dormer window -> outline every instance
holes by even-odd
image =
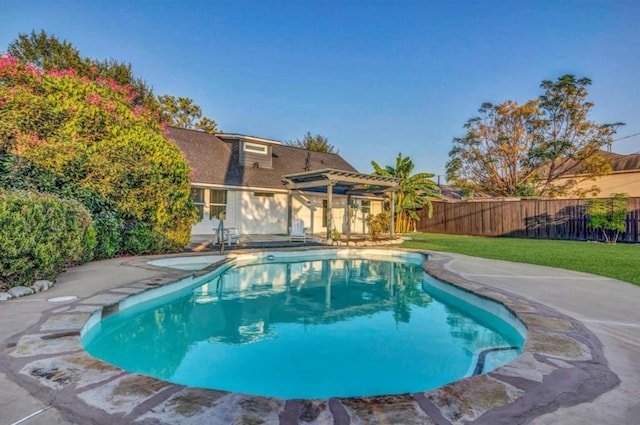
[[[275,140],[266,139],[236,134],[217,133],[216,135],[225,141],[229,141],[234,155],[237,155],[239,164],[245,167],[251,167],[255,169],[273,169],[273,164],[272,158],[273,152],[273,147],[281,145],[281,143]]]
[[[244,142],[244,150],[248,152],[261,154],[266,155],[268,152],[267,146],[263,145]]]

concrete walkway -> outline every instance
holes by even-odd
[[[636,424],[640,419],[640,293],[640,287],[603,277],[551,268],[483,259],[451,254],[435,254],[432,264],[441,271],[435,273],[478,284],[479,293],[486,290],[506,291],[523,297],[533,303],[540,303],[578,320],[599,338],[609,368],[620,380],[619,386],[610,376],[607,383],[594,383],[593,387],[603,384],[608,390],[591,401],[549,410],[539,409],[525,416],[509,417],[509,410],[503,411],[500,423],[564,424]],[[0,303],[0,421],[0,425],[10,425],[33,414],[23,424],[83,424],[93,417],[96,423],[128,423],[138,417],[149,403],[132,407],[137,416],[110,413],[95,407],[96,399],[86,405],[77,404],[77,399],[69,396],[67,387],[62,386],[57,392],[38,384],[15,368],[15,358],[10,358],[33,327],[50,329],[52,314],[62,313],[82,319],[102,305],[116,302],[138,288],[160,284],[185,276],[183,272],[145,265],[148,258],[121,258],[87,264],[72,269],[61,275],[57,285],[48,291]],[[428,416],[424,414],[431,405],[422,398],[415,397],[404,405],[420,403],[420,416],[410,420],[397,411],[386,414],[378,423],[428,423],[446,424],[458,422],[437,412]],[[322,422],[322,414],[312,423],[370,423],[375,414],[363,420],[355,406],[344,402],[348,409],[329,407],[333,416],[332,422]],[[234,423],[291,423],[291,404],[279,405],[280,416],[234,417]],[[50,298],[71,295],[79,297],[80,303],[51,303]],[[489,415],[476,417],[475,423],[495,423]],[[590,388],[572,389],[561,397],[572,400],[572,391],[590,392]],[[34,359],[42,358],[48,348],[38,346]],[[95,394],[100,394],[101,383],[86,386]],[[161,388],[155,396],[171,397],[166,388]],[[112,383],[123,379],[114,371],[114,376],[104,381]],[[221,419],[215,423],[230,423]],[[563,367],[575,362],[567,361]],[[65,330],[65,323],[58,330]]]
[[[65,296],[75,296],[83,298],[89,298],[106,290],[128,283],[136,284],[141,281],[166,275],[167,269],[137,267],[128,265],[129,259],[118,258],[110,260],[94,262],[73,268],[59,276],[57,284],[50,290],[0,303],[0,348],[4,350],[11,348],[10,337],[42,321],[45,316],[44,312],[57,307],[64,308],[65,302],[57,303],[47,302],[48,299]],[[17,375],[19,371],[9,370],[0,361],[0,425],[9,425],[45,408],[45,411],[24,422],[25,425],[37,425],[78,424],[87,423],[80,420],[76,422],[63,419],[56,408],[55,400],[45,397],[35,388],[24,388],[9,379],[7,375]],[[96,305],[93,310],[100,308]]]
[[[609,366],[621,381],[619,386],[600,396],[592,402],[561,409],[538,418],[530,423],[539,425],[546,424],[580,425],[589,424],[640,424],[640,287],[609,278],[547,267],[476,258],[457,254],[445,254],[450,258],[445,267],[452,272],[480,284],[513,292],[551,307],[580,321],[596,335],[602,343]]]

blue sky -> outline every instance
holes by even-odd
[[[223,130],[285,141],[302,137],[308,131],[324,135],[359,171],[372,172],[371,161],[392,165],[399,151],[412,158],[418,170],[443,175],[452,139],[464,135],[463,124],[475,114],[483,102],[526,101],[540,95],[539,82],[569,73],[592,79],[590,100],[596,104],[590,117],[597,122],[626,122],[616,137],[640,133],[640,1],[624,1],[302,1],[22,1],[0,0],[3,22],[0,31],[0,52],[19,34],[42,29],[74,44],[84,56],[131,62],[136,75],[146,80],[158,94],[191,97]],[[640,152],[640,135],[615,142],[614,151],[626,153]]]

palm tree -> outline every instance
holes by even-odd
[[[371,163],[375,170],[374,175],[399,178],[400,182],[395,201],[395,221],[394,226],[396,231],[401,233],[410,231],[413,223],[419,220],[416,210],[426,206],[428,209],[428,216],[431,217],[433,212],[433,206],[430,199],[431,197],[439,198],[440,196],[437,184],[431,178],[435,175],[428,173],[419,173],[412,175],[411,174],[415,166],[410,157],[403,157],[400,152],[396,160],[395,168],[391,166],[381,167],[373,160]]]

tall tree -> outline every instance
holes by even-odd
[[[576,79],[573,75],[565,75],[554,81],[545,80],[540,84],[545,93],[538,98],[521,105],[510,100],[497,105],[486,103],[479,109],[480,115],[469,120],[465,125],[467,132],[463,138],[455,138],[446,168],[448,181],[458,186],[472,189],[496,196],[523,196],[532,195],[553,197],[572,193],[577,194],[576,187],[579,182],[609,173],[612,168],[602,153],[601,148],[612,143],[616,128],[623,123],[599,124],[588,119],[588,114],[594,105],[587,100],[588,92],[586,88],[592,82],[587,78]],[[562,177],[579,174],[580,177],[568,179]]]
[[[440,198],[439,191],[437,184],[431,178],[435,175],[430,173],[422,173],[412,174],[415,166],[410,157],[403,157],[400,152],[397,157],[395,166],[386,166],[383,168],[373,160],[371,163],[375,170],[374,175],[390,177],[395,177],[400,179],[399,189],[396,194],[395,201],[395,220],[394,227],[397,232],[407,232],[412,229],[412,225],[419,220],[416,210],[427,206],[430,217],[433,212],[433,208],[430,198]]]
[[[116,83],[121,86],[129,86],[133,90],[132,103],[136,105],[142,105],[151,110],[157,110],[158,106],[152,89],[141,79],[134,76],[132,67],[130,63],[122,62],[113,59],[99,60],[81,56],[79,50],[66,40],[60,41],[56,36],[47,34],[43,29],[39,33],[33,31],[29,34],[21,33],[18,38],[9,44],[7,50],[8,54],[24,63],[30,64],[46,71],[55,70],[63,71],[74,68],[78,75],[93,78],[99,77]]]
[[[192,99],[167,95],[156,97],[151,87],[143,80],[134,75],[131,64],[113,59],[99,60],[82,56],[77,48],[65,40],[59,40],[56,36],[47,34],[43,29],[39,32],[33,31],[29,34],[19,34],[18,38],[9,44],[7,51],[12,57],[46,71],[74,69],[79,76],[85,76],[91,79],[101,79],[115,82],[119,86],[132,88],[132,104],[144,106],[148,110],[156,112],[167,124],[178,127],[196,129],[214,133],[218,131],[216,121],[207,117],[203,117],[201,109],[198,105],[194,104]]]
[[[198,105],[194,104],[192,99],[184,97],[176,97],[169,95],[160,95],[158,99],[160,106],[161,117],[168,125],[183,128],[201,130],[210,133],[214,133],[218,132],[217,125],[215,121],[207,117],[203,117],[202,110]]]
[[[338,153],[338,150],[334,146],[329,143],[327,138],[319,134],[313,135],[309,132],[307,132],[302,139],[298,139],[291,141],[286,141],[285,144],[292,146],[300,147],[306,149],[319,152],[332,153]]]
[[[75,69],[79,74],[84,75],[89,72],[89,68],[77,49],[65,40],[60,41],[54,35],[50,36],[42,29],[38,34],[34,30],[29,34],[22,33],[18,35],[18,38],[9,44],[7,50],[8,54],[24,63],[29,63],[41,69],[46,70],[58,69],[59,70]]]

